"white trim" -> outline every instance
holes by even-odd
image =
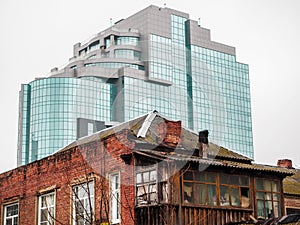
[[[117,173],[111,173],[109,176],[109,188],[111,197],[110,206],[110,210],[111,224],[117,224],[121,222],[121,181],[120,172],[115,172]],[[118,177],[117,184],[118,182],[118,186],[117,189],[113,189],[112,184],[116,184],[115,183],[112,179],[116,177],[116,176]],[[118,208],[114,209],[118,211],[114,212],[113,211],[113,205],[114,203],[116,208],[117,207]],[[116,198],[115,196],[117,195],[118,197]],[[114,214],[116,215],[113,215]]]
[[[12,218],[13,221],[16,217],[17,219],[18,224],[17,222],[18,225],[19,223],[19,210],[20,212],[19,207],[19,202],[13,202],[8,204],[7,204],[2,207],[4,207],[3,214],[4,212],[3,217],[3,225],[7,225],[6,220],[8,218]],[[10,217],[6,217],[7,207],[12,206],[14,205],[17,205],[18,207],[18,214],[16,215],[14,215]]]
[[[87,185],[88,188],[89,183],[93,183],[93,195],[90,195],[89,198],[91,198],[93,199],[90,199],[90,203],[92,204],[92,212],[90,212],[94,221],[95,205],[95,181],[93,180],[91,180],[86,182],[76,184],[71,187],[72,193],[72,224],[75,225],[76,225],[76,200],[80,200],[79,199],[84,201],[89,197],[82,198],[80,198],[76,199],[75,192],[74,193],[74,188],[79,187],[79,188],[83,186],[81,185]],[[83,214],[86,215],[86,212]],[[84,223],[85,225],[85,222]]]
[[[41,218],[42,202],[42,197],[45,197],[50,195],[54,195],[54,199],[52,200],[54,200],[53,205],[49,206],[46,207],[48,208],[52,208],[53,206],[53,219],[54,217],[53,222],[54,222],[53,224],[48,221],[46,222],[50,225],[51,225],[55,224],[56,210],[56,193],[57,192],[53,191],[45,194],[40,195],[38,198],[38,225],[40,225],[41,221],[40,222]]]

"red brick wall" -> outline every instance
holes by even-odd
[[[300,196],[296,197],[291,197],[285,196],[284,200],[285,202],[285,207],[298,208],[300,209]]]
[[[108,178],[110,172],[120,172],[121,178],[121,212],[122,224],[126,225],[134,224],[133,220],[134,216],[134,174],[133,159],[128,166],[120,157],[121,154],[130,154],[135,144],[127,140],[127,130],[116,134],[112,135],[104,140],[90,143],[61,152],[43,159],[7,172],[0,175],[0,205],[16,200],[19,200],[19,224],[26,225],[36,224],[37,219],[38,197],[39,193],[43,190],[51,189],[56,190],[56,218],[63,224],[71,224],[71,195],[72,197],[71,186],[79,182],[82,182],[88,178],[95,180],[95,217],[98,225],[101,218],[106,218],[104,207],[108,208],[107,204],[108,198],[107,192],[108,188],[108,181],[101,182],[101,176]],[[1,218],[3,215],[3,207],[1,207]],[[100,204],[102,199],[102,207]]]

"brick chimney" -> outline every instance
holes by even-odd
[[[176,147],[181,141],[181,134],[182,128],[181,121],[170,121],[166,119],[163,119],[158,125],[158,132],[157,130],[159,140],[162,141],[163,144],[168,146],[171,147]]]
[[[199,156],[203,158],[207,158],[208,142],[208,134],[209,134],[208,130],[204,130],[199,132],[199,142],[200,144],[199,151],[200,149]]]
[[[289,169],[293,169],[292,164],[292,160],[288,159],[280,159],[279,161],[278,159],[277,166],[282,167]]]

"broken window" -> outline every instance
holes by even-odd
[[[183,184],[182,188],[183,202],[186,204],[203,205],[218,206],[216,205],[225,206],[229,206],[247,208],[250,206],[250,200],[249,177],[245,176],[239,176],[213,173],[212,172],[186,171],[183,175]]]
[[[183,177],[184,181],[183,189],[184,203],[190,204],[205,205],[217,205],[216,190],[216,174],[212,173],[201,173],[198,171],[187,171],[184,175]]]
[[[146,171],[140,172],[136,174],[136,178],[137,194],[136,193],[137,199],[137,204],[145,204],[154,203],[158,202],[158,198],[157,181],[157,174],[156,170],[152,170],[150,171]]]
[[[237,207],[248,208],[250,205],[250,201],[249,182],[249,178],[245,176],[240,176],[224,174],[220,174],[219,178],[220,180],[220,205],[223,206],[232,206]]]

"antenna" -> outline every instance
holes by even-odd
[[[199,17],[198,20],[198,26],[201,26],[200,20],[201,21]]]
[[[110,18],[110,26],[112,26],[112,18]]]
[[[166,7],[166,3],[164,3],[164,7]]]

